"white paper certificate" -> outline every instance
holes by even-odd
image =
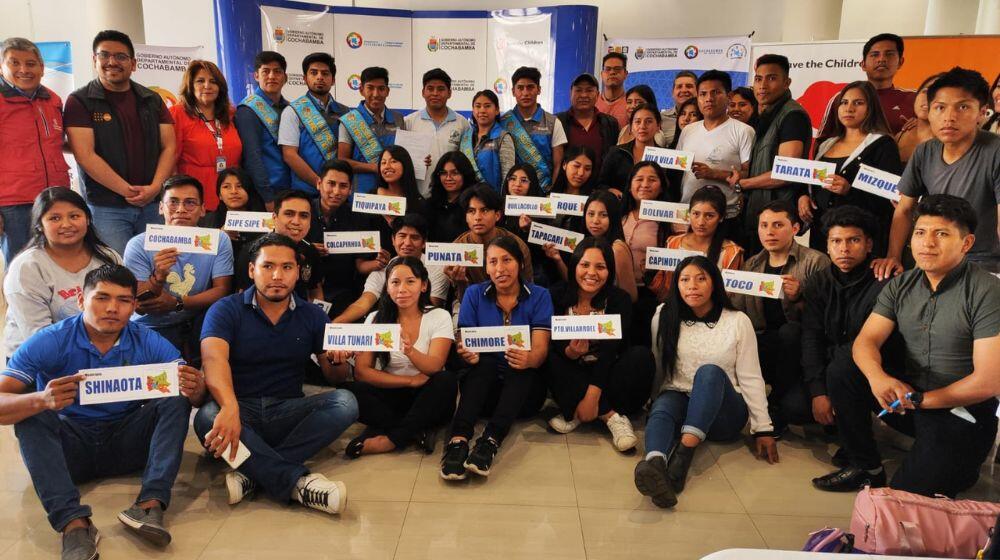
[[[409,154],[412,160],[415,174],[418,181],[422,180],[426,177],[427,167],[425,164],[425,158],[431,154],[431,148],[434,141],[434,136],[430,133],[417,132],[400,129],[396,131],[394,145],[404,148]]]
[[[179,395],[179,385],[178,362],[80,370],[78,373],[87,376],[79,385],[79,400],[81,405],[88,405],[129,401],[152,399]]]

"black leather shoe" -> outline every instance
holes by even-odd
[[[678,442],[667,464],[666,471],[668,480],[675,492],[680,493],[683,491],[693,459],[696,447],[687,447]]]
[[[813,485],[818,489],[825,491],[838,492],[855,492],[862,489],[866,486],[875,487],[884,487],[887,483],[884,467],[876,474],[872,474],[865,470],[849,466],[812,480]]]
[[[636,487],[642,495],[649,496],[654,504],[661,508],[673,508],[677,503],[676,494],[668,480],[666,463],[661,455],[648,460],[642,460],[636,466],[634,472],[634,479]]]
[[[345,456],[350,459],[357,459],[362,455],[365,439],[363,436],[359,436],[359,437],[352,439],[345,448]]]
[[[833,465],[841,469],[850,466],[850,462],[845,449],[841,446],[833,455],[831,461]]]

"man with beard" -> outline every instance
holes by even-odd
[[[318,192],[315,186],[319,180],[318,173],[324,162],[336,157],[340,117],[350,109],[336,101],[330,93],[336,77],[336,67],[332,56],[318,51],[307,56],[302,61],[303,76],[308,90],[306,94],[293,101],[282,111],[278,140],[284,161],[291,170],[291,187],[316,197]]]
[[[296,242],[286,236],[272,232],[254,241],[249,269],[255,284],[244,292],[224,298],[209,309],[202,333],[202,351],[206,383],[212,399],[199,409],[194,421],[195,430],[207,449],[218,459],[225,452],[231,461],[236,459],[238,447],[245,444],[251,455],[225,478],[230,504],[236,504],[259,487],[280,503],[295,500],[303,505],[330,514],[342,513],[346,505],[346,486],[319,473],[310,473],[303,463],[336,440],[358,417],[357,401],[349,391],[337,390],[304,397],[302,389],[306,365],[314,354],[325,378],[332,383],[343,382],[349,370],[342,352],[323,352],[324,332],[328,319],[323,310],[292,293],[300,272]]]

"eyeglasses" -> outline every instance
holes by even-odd
[[[200,201],[193,199],[186,199],[182,201],[175,199],[170,199],[166,201],[167,208],[171,210],[176,210],[182,205],[187,210],[193,210],[198,207],[201,203]]]
[[[606,66],[603,68],[604,72],[611,73],[621,73],[625,71],[625,68],[622,66],[608,67]]]
[[[100,51],[95,54],[100,61],[106,62],[113,58],[116,62],[124,63],[130,60],[131,56],[126,53],[111,53],[104,51]]]
[[[442,170],[437,174],[441,177],[461,177],[461,173],[457,172],[459,171],[454,171]]]

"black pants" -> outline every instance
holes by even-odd
[[[651,339],[651,322],[656,309],[659,304],[655,294],[645,286],[638,286],[638,300],[633,304],[633,308],[630,333],[632,344],[649,347],[653,347]]]
[[[418,438],[421,432],[446,424],[453,415],[458,387],[456,374],[446,370],[430,376],[429,381],[419,388],[381,388],[362,382],[354,382],[345,387],[355,395],[359,408],[359,421],[372,430],[386,435],[398,449],[405,447]]]
[[[979,468],[987,458],[997,432],[997,399],[990,399],[982,403],[965,407],[977,422],[971,423],[953,414],[947,409],[910,411],[904,416],[892,413],[883,418],[891,427],[915,436],[915,443],[890,482],[892,488],[929,496],[941,494],[951,497],[975,484],[979,476]],[[853,362],[843,360],[828,367],[828,391],[836,413],[836,424],[845,450],[853,466],[865,469],[875,469],[881,466],[881,458],[873,435],[871,413],[880,409],[867,380]]]
[[[758,350],[763,377],[766,383],[771,385],[771,392],[768,397],[769,409],[772,415],[772,420],[778,425],[790,422],[784,406],[786,397],[795,396],[800,400],[805,398],[806,392],[796,390],[802,386],[801,351],[801,325],[790,321],[777,329],[767,330],[757,335]],[[810,411],[812,406],[798,402],[789,408],[800,410],[805,405]]]
[[[631,346],[623,352],[613,366],[599,400],[598,414],[603,415],[612,410],[626,416],[637,412],[649,399],[655,366],[652,354],[646,346]],[[585,395],[590,384],[594,366],[581,364],[576,361],[571,361],[560,352],[554,350],[549,352],[547,366],[542,371],[547,385],[564,418],[570,420],[574,417],[577,406]]]
[[[540,374],[535,369],[521,370],[506,369],[501,375],[496,357],[481,355],[479,363],[467,370],[461,382],[459,402],[452,426],[451,437],[463,437],[471,440],[477,418],[488,415],[489,419],[483,433],[483,437],[492,437],[500,444],[509,431],[515,419],[534,416],[538,413],[546,397],[546,387]]]

